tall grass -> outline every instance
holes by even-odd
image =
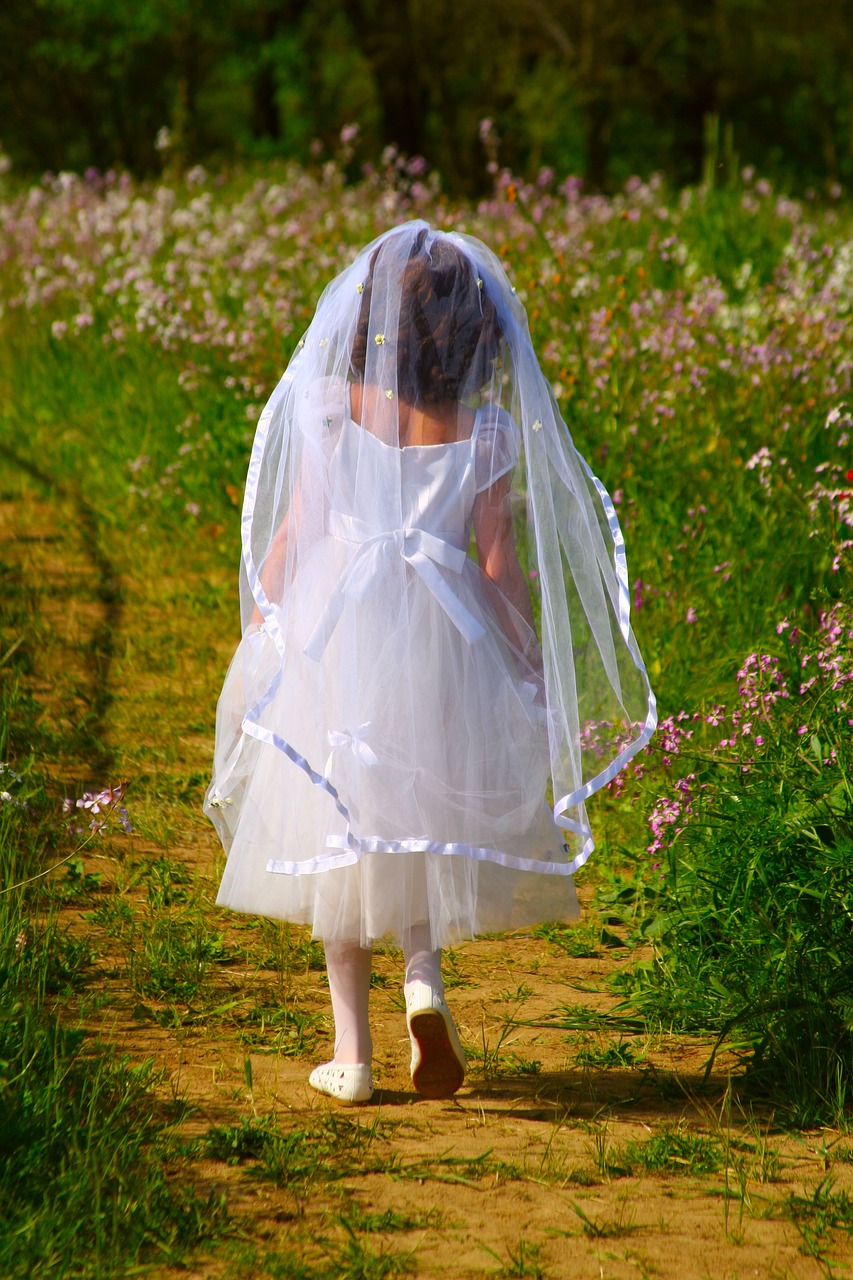
[[[173,1174],[180,1157],[152,1087],[156,1081],[152,1063],[132,1064],[60,1016],[64,1003],[86,984],[91,957],[89,941],[69,933],[59,920],[58,899],[44,879],[12,889],[64,854],[70,838],[60,820],[60,804],[45,790],[36,755],[45,738],[34,716],[35,707],[11,678],[0,684],[0,759],[13,744],[8,727],[30,742],[31,754],[0,768],[0,927],[0,1197],[3,1225],[0,1234],[0,1274],[11,1277],[105,1277],[125,1274],[131,1265],[153,1260],[183,1263],[202,1240],[210,1240],[225,1222],[223,1207],[216,1199],[175,1184]]]
[[[733,1039],[745,1057],[747,1086],[803,1123],[840,1119],[853,1102],[853,809],[850,688],[853,681],[853,609],[839,604],[824,614],[813,635],[797,634],[780,658],[754,652],[740,671],[739,701],[728,712],[717,706],[693,731],[676,722],[664,725],[660,751],[668,752],[669,767],[640,765],[646,795],[669,772],[667,794],[657,799],[650,816],[651,849],[659,861],[645,895],[640,937],[654,941],[656,955],[620,979],[631,1005],[653,1023],[689,1030],[715,1029]]]
[[[617,197],[583,197],[573,180],[522,185],[501,174],[493,197],[474,209],[372,181],[348,188],[332,166],[319,177],[282,166],[214,179],[197,169],[184,181],[138,186],[127,178],[49,178],[0,202],[5,251],[0,267],[0,439],[5,450],[87,511],[95,539],[124,585],[127,621],[109,671],[111,743],[120,772],[133,777],[135,818],[160,841],[191,825],[205,779],[181,742],[211,734],[216,689],[235,633],[239,498],[254,422],[327,282],[373,234],[410,215],[481,236],[503,256],[528,310],[535,344],[575,439],[613,494],[626,534],[636,629],[659,696],[664,726],[649,751],[596,807],[609,854],[588,868],[609,914],[624,912],[637,940],[653,944],[655,960],[636,966],[625,995],[650,1023],[726,1032],[742,1046],[750,1082],[803,1118],[834,1114],[850,1100],[850,966],[849,615],[838,610],[851,596],[851,329],[853,285],[850,208],[789,200],[748,175],[725,191],[668,191],[659,180],[632,180]],[[214,940],[202,938],[188,973],[165,972],[140,953],[132,978],[139,992],[188,997],[217,959]],[[159,947],[165,957],[184,924],[175,910]],[[831,643],[822,618],[842,625]]]

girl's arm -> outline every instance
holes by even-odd
[[[484,575],[498,590],[489,594],[499,623],[508,641],[536,671],[541,668],[541,655],[536,640],[533,614],[529,590],[517,554],[513,535],[510,499],[510,477],[508,473],[477,496],[473,508],[473,521],[479,564]],[[527,627],[519,627],[519,615]]]
[[[300,489],[296,487],[291,505],[274,536],[267,556],[260,573],[260,581],[267,598],[273,601],[277,593],[277,584],[281,583],[288,554],[289,536],[291,527],[295,528],[299,518],[300,498]],[[261,624],[264,619],[256,601],[252,614],[250,624]],[[296,568],[295,563],[291,576],[295,576]]]

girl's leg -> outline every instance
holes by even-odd
[[[327,970],[335,1027],[335,1043],[334,1062],[338,1064],[370,1064],[372,1057],[372,1039],[369,1026],[368,1012],[372,951],[358,946],[343,944],[328,944],[325,949]]]
[[[418,981],[427,983],[440,995],[445,994],[441,973],[441,950],[432,950],[431,945],[431,931],[428,923],[413,925],[404,946],[404,955],[406,967],[405,980],[406,985]]]
[[[425,1097],[436,1099],[452,1096],[464,1082],[465,1058],[453,1020],[444,998],[444,988],[440,970],[441,950],[432,950],[429,924],[420,924],[412,927],[403,947],[406,964],[405,992],[408,1028],[412,1046],[411,1075],[416,1090]]]

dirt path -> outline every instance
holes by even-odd
[[[853,1143],[830,1131],[791,1135],[739,1108],[733,1058],[721,1056],[708,1089],[700,1084],[709,1042],[672,1037],[608,1036],[512,1025],[547,1020],[560,1010],[614,1003],[596,992],[631,954],[596,943],[595,913],[587,915],[591,955],[574,957],[558,944],[522,934],[478,941],[448,956],[449,997],[472,1062],[465,1087],[453,1102],[426,1102],[410,1089],[399,955],[391,947],[377,950],[372,1004],[378,1092],[372,1105],[344,1110],[310,1092],[306,1080],[311,1065],[331,1051],[328,993],[318,950],[301,931],[219,913],[212,904],[223,856],[197,808],[209,765],[214,699],[230,648],[219,608],[206,609],[148,573],[118,573],[104,548],[104,533],[87,506],[6,459],[0,477],[0,553],[25,571],[40,621],[28,678],[61,747],[49,765],[59,793],[112,781],[124,770],[137,790],[140,834],[86,864],[103,879],[65,909],[68,926],[92,939],[95,956],[91,980],[75,1012],[137,1061],[151,1056],[164,1071],[158,1094],[178,1133],[196,1142],[192,1163],[175,1173],[224,1192],[240,1235],[197,1264],[196,1276],[311,1276],[321,1260],[338,1259],[340,1276],[392,1276],[409,1266],[417,1276],[672,1277],[825,1277],[846,1253],[853,1182]],[[178,702],[185,708],[176,728],[163,711]],[[209,578],[202,584],[213,596],[224,585]],[[188,1274],[163,1267],[151,1275]],[[579,892],[590,903],[589,877]]]

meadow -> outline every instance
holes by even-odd
[[[746,169],[722,186],[672,190],[655,177],[605,197],[545,170],[529,185],[499,171],[492,196],[473,206],[447,200],[436,180],[389,151],[370,178],[347,186],[340,165],[188,173],[141,185],[125,174],[48,175],[31,186],[0,177],[0,446],[0,1274],[11,1276],[201,1276],[373,1280],[394,1276],[829,1276],[845,1274],[853,1225],[853,698],[853,211],[841,199],[792,200]],[[578,878],[582,923],[482,939],[448,955],[449,986],[472,1070],[454,1102],[417,1101],[408,1079],[398,953],[379,946],[372,980],[379,1091],[370,1107],[344,1112],[308,1091],[307,1071],[329,1051],[331,1030],[321,948],[299,929],[219,912],[213,904],[224,857],[200,810],[210,765],[216,696],[238,636],[239,503],[255,420],[308,322],[319,290],[374,234],[409,216],[478,235],[499,252],[528,311],[534,341],[574,439],[612,494],[626,535],[635,628],[657,691],[661,725],[651,744],[593,805],[597,850]]]

